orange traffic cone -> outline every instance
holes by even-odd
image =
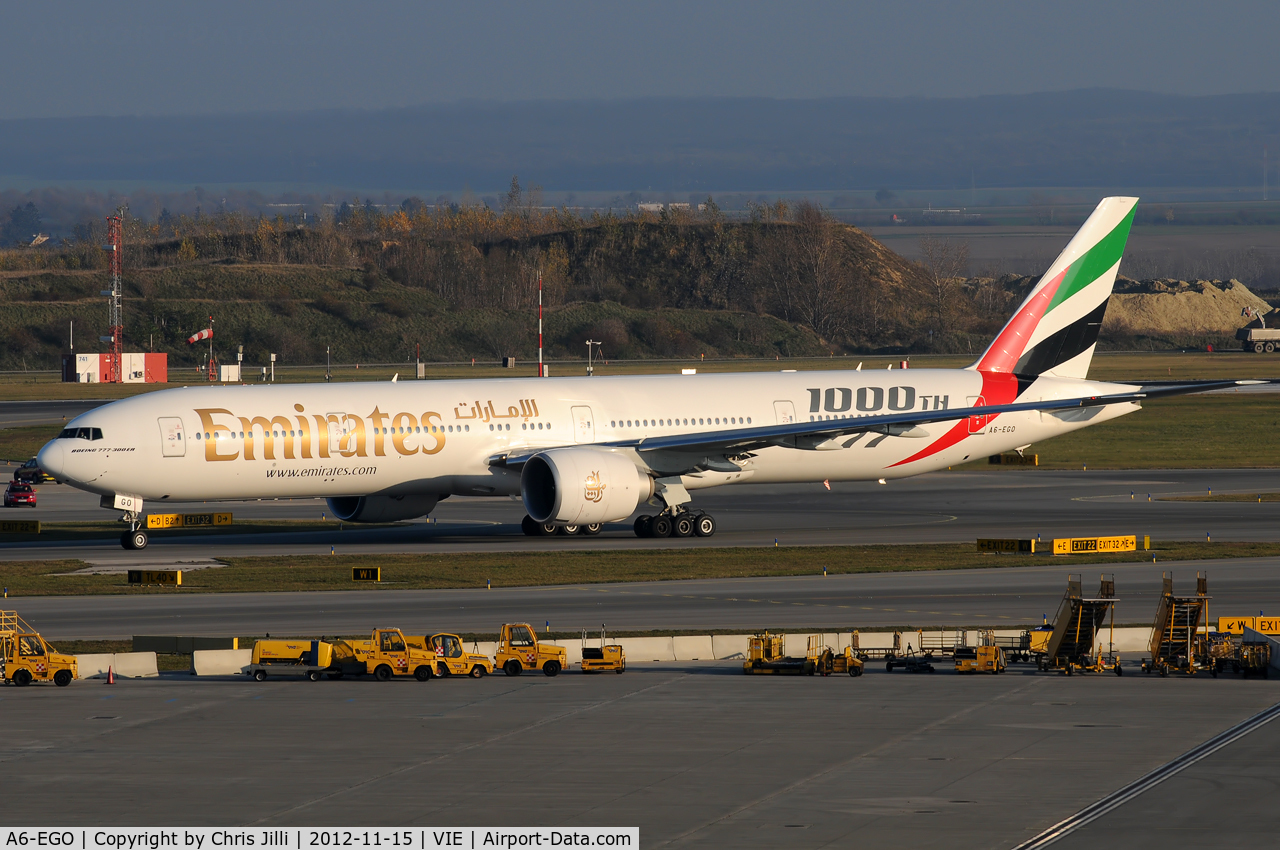
[[[108,678],[106,684],[110,685],[114,685],[115,683],[114,675],[113,671],[113,667],[109,665]]]

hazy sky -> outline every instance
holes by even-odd
[[[1280,2],[1245,2],[1133,2],[1102,0],[995,2],[600,2],[522,3],[216,2],[31,3],[2,1],[0,11],[5,36],[0,54],[0,118],[386,107],[468,99],[508,100],[688,96],[958,96],[1029,92],[1102,86],[1185,94],[1280,90]]]

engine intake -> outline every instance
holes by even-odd
[[[363,523],[378,523],[393,522],[417,518],[429,514],[440,500],[437,495],[417,495],[391,496],[377,495],[328,498],[327,503],[334,516],[341,521]]]
[[[624,519],[654,494],[653,480],[624,455],[599,450],[566,448],[549,450],[535,455],[524,464],[521,476],[522,501],[530,517],[538,523],[552,522],[583,525]]]

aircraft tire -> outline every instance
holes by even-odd
[[[538,523],[537,526],[539,536],[552,536],[556,534],[558,530],[558,527],[554,522]]]
[[[136,550],[142,550],[146,548],[149,542],[147,533],[140,529],[130,533],[130,541],[131,545],[127,547]]]
[[[530,516],[526,515],[521,522],[521,530],[526,536],[535,537],[540,535],[537,524]]]
[[[593,523],[581,526],[581,533],[585,535],[591,536],[599,534],[603,528],[603,523]]]
[[[686,538],[694,535],[695,531],[695,524],[693,519],[685,513],[681,513],[673,519],[673,531],[672,536],[682,538]]]
[[[636,537],[640,538],[644,538],[652,536],[652,525],[653,517],[649,515],[642,515],[636,518],[633,527]]]
[[[581,531],[581,526],[574,524],[566,524],[557,528],[557,532],[562,535],[578,535]]]
[[[708,514],[700,514],[695,521],[695,533],[700,537],[709,537],[713,536],[716,530],[716,523],[713,517]]]
[[[658,515],[653,518],[650,527],[650,536],[657,538],[664,538],[671,537],[673,533],[673,524],[671,518],[665,515]]]

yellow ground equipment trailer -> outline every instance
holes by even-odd
[[[864,668],[864,662],[856,653],[855,647],[850,646],[839,652],[824,644],[820,636],[811,635],[808,640],[806,658],[813,662],[816,674],[823,676],[835,674],[846,674],[852,677],[862,676]]]
[[[1211,645],[1206,636],[1198,634],[1203,624],[1207,630],[1208,612],[1207,575],[1198,573],[1196,595],[1180,597],[1174,594],[1172,574],[1164,574],[1162,592],[1153,624],[1150,643],[1150,659],[1143,662],[1143,673],[1157,672],[1161,676],[1167,676],[1171,670],[1193,676],[1198,669],[1217,667],[1211,658]]]
[[[784,655],[785,635],[770,633],[766,631],[750,637],[748,645],[748,658],[743,665],[743,673],[748,674],[787,675],[813,675],[817,671],[814,659],[789,657]]]
[[[954,668],[956,673],[973,674],[979,673],[998,674],[1005,672],[1007,668],[1006,657],[1002,647],[995,645],[994,640],[989,640],[989,633],[984,633],[982,645],[971,647],[957,647],[954,651]]]
[[[296,639],[292,640],[267,640],[255,641],[250,666],[245,672],[259,682],[265,680],[269,676],[297,676],[307,678],[311,681],[318,681],[326,672],[331,678],[342,675],[334,665],[334,644],[323,640]]]
[[[602,623],[598,647],[589,647],[586,628],[582,630],[582,658],[580,664],[583,673],[606,672],[611,671],[621,675],[626,669],[625,651],[620,644],[608,644],[605,627]]]
[[[1070,676],[1077,672],[1112,672],[1118,676],[1122,675],[1118,654],[1114,649],[1114,623],[1115,587],[1113,577],[1102,576],[1098,593],[1095,597],[1084,597],[1080,576],[1068,576],[1068,589],[1064,595],[1051,631],[1037,630],[1030,632],[1029,651],[1033,655],[1040,670],[1057,672]],[[1094,649],[1099,634],[1110,617],[1110,634],[1106,651]]]
[[[538,641],[534,630],[529,624],[502,624],[495,659],[496,666],[509,676],[519,675],[526,670],[542,670],[545,675],[553,677],[559,674],[567,665],[567,652],[564,648]]]
[[[437,675],[442,677],[457,676],[469,676],[473,678],[481,678],[494,672],[494,663],[488,656],[466,651],[460,636],[450,633],[440,633],[422,638],[411,636],[406,638],[413,646],[423,646],[431,650],[435,655]]]
[[[65,687],[78,677],[77,663],[74,655],[58,653],[14,611],[0,611],[0,660],[3,664],[0,674],[6,684],[25,686],[35,682],[54,682],[56,686]]]

